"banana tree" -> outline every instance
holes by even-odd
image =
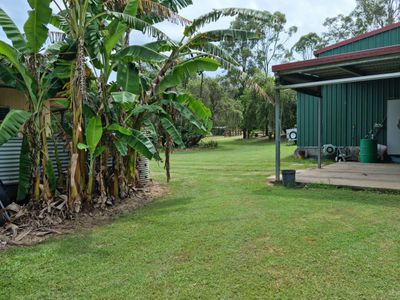
[[[160,159],[159,149],[158,145],[162,135],[166,135],[168,140],[164,147],[169,148],[168,142],[172,142],[175,147],[184,148],[184,144],[181,135],[174,125],[174,117],[177,113],[182,118],[187,120],[201,131],[205,133],[210,131],[211,115],[211,111],[199,100],[187,94],[181,94],[177,92],[169,92],[162,95],[162,101],[158,104],[142,104],[134,100],[138,98],[136,95],[126,92],[112,93],[115,102],[120,105],[118,112],[125,111],[125,120],[121,123],[115,123],[109,126],[108,130],[113,132],[114,139],[113,142],[116,146],[119,154],[125,157],[128,156],[128,148],[150,159]],[[147,133],[147,136],[141,132],[133,128],[134,124],[133,121],[140,115],[144,121],[141,126],[142,130]],[[169,162],[167,158],[166,162],[167,166]],[[170,169],[167,168],[167,175]]]
[[[110,76],[114,70],[118,69],[118,76],[117,81],[123,85],[125,90],[138,93],[139,80],[138,74],[133,64],[124,65],[120,59],[116,58],[111,54],[117,49],[121,49],[127,44],[122,42],[128,40],[130,29],[137,29],[145,32],[154,37],[165,36],[162,32],[145,21],[137,18],[139,3],[142,13],[144,1],[147,6],[150,1],[129,0],[125,2],[125,6],[122,12],[116,12],[105,10],[101,0],[84,1],[77,1],[63,2],[64,7],[59,7],[60,12],[52,17],[52,24],[65,32],[68,37],[78,41],[76,47],[76,57],[73,69],[77,70],[72,74],[71,83],[71,98],[73,117],[72,147],[71,156],[71,171],[75,175],[71,176],[70,191],[70,206],[79,207],[81,200],[79,196],[86,182],[85,175],[84,155],[77,146],[83,143],[81,132],[84,124],[83,120],[82,107],[84,103],[90,101],[87,96],[90,91],[90,84],[85,76],[84,69],[91,65],[91,69],[100,73],[95,79],[96,85],[93,92],[98,95],[99,103],[93,104],[104,120],[107,127],[112,121],[112,113],[110,109],[110,94],[112,87],[109,83]],[[131,56],[135,53],[150,56],[146,61],[162,61],[165,57],[150,49],[141,46],[131,47]],[[121,20],[121,15],[130,18],[134,24],[127,24]],[[172,17],[173,13],[166,8],[162,12],[168,12],[168,17]],[[108,152],[105,152],[105,158],[101,160],[106,165]],[[107,1],[106,3],[115,8],[114,4]],[[108,143],[106,138],[103,143]],[[103,176],[98,177],[103,181]],[[80,163],[74,163],[77,159]],[[103,170],[107,168],[99,168]]]
[[[64,9],[52,19],[54,24],[58,26],[77,41],[77,56],[72,84],[72,108],[74,116],[73,149],[77,140],[74,136],[78,136],[83,127],[82,107],[83,103],[89,99],[83,95],[87,94],[87,87],[96,85],[89,85],[83,71],[86,64],[91,64],[93,70],[101,72],[95,78],[98,90],[92,92],[98,94],[100,101],[94,106],[112,135],[104,138],[101,143],[115,149],[113,156],[129,156],[130,177],[134,177],[136,151],[150,153],[154,152],[148,141],[144,139],[140,142],[132,142],[132,136],[138,139],[140,131],[144,128],[148,129],[154,118],[158,118],[161,131],[176,145],[180,145],[179,136],[173,124],[174,120],[173,113],[184,113],[187,117],[189,112],[194,113],[195,101],[183,104],[176,101],[170,101],[172,96],[166,94],[184,81],[200,72],[216,70],[220,67],[237,67],[237,63],[213,42],[228,39],[247,39],[258,38],[259,34],[251,32],[224,30],[197,33],[197,29],[208,22],[218,19],[223,16],[233,16],[239,14],[251,15],[256,18],[263,18],[264,14],[251,10],[230,9],[214,12],[186,25],[185,34],[180,42],[173,41],[147,21],[148,17],[137,11],[150,1],[128,0],[119,11],[110,11],[99,5],[100,0],[64,2]],[[80,174],[85,170],[83,165],[79,166],[73,161],[80,156],[73,150],[71,158],[71,182],[70,195],[71,203],[80,203],[79,192],[85,181]],[[136,102],[133,112],[121,105],[120,113],[116,114],[111,108],[116,99],[115,94],[111,98],[111,92],[122,92],[133,94]],[[127,40],[131,29],[139,30],[155,37],[157,41],[141,46],[128,44]],[[113,71],[117,71],[117,82],[111,85],[109,80]],[[197,116],[189,115],[192,121],[197,120]],[[120,166],[124,166],[122,160],[118,159]],[[115,143],[108,143],[118,137]],[[69,24],[67,30],[63,24]],[[201,124],[202,129],[208,127]],[[169,14],[163,13],[164,18]],[[76,119],[80,120],[77,124]]]
[[[24,26],[24,34],[22,34],[14,23],[4,10],[0,9],[0,25],[8,38],[12,42],[12,46],[0,40],[0,56],[8,63],[1,66],[2,71],[7,70],[9,75],[15,78],[15,83],[14,87],[22,91],[28,100],[31,114],[28,121],[29,125],[25,126],[25,134],[29,137],[31,149],[33,153],[34,185],[34,199],[39,200],[41,195],[40,190],[40,184],[43,183],[43,191],[42,196],[48,202],[52,200],[53,196],[51,191],[48,177],[53,175],[48,159],[45,115],[46,113],[44,105],[46,100],[49,98],[55,80],[49,69],[49,54],[42,51],[48,36],[49,31],[47,27],[51,16],[50,0],[45,0],[41,1],[28,1],[31,8],[28,19]],[[9,113],[15,116],[17,112],[13,111]],[[42,167],[43,172],[39,171]]]

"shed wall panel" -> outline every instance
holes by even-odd
[[[335,85],[323,87],[323,144],[333,144],[337,146],[359,146],[360,139],[365,137],[374,127],[375,123],[380,123],[384,124],[384,128],[378,133],[377,138],[379,143],[386,144],[386,130],[387,100],[400,99],[400,78],[398,79],[384,80],[367,82]],[[317,146],[318,136],[317,137],[318,103],[318,98],[298,93],[298,145],[302,147],[313,147]]]

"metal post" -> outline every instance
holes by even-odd
[[[322,128],[323,124],[322,123],[323,105],[322,97],[320,97],[318,101],[318,168],[321,169],[322,167]]]
[[[280,182],[280,163],[281,157],[280,153],[281,135],[281,117],[280,96],[280,90],[276,88],[275,93],[275,135],[276,155],[276,178],[276,182]]]

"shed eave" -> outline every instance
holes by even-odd
[[[272,66],[272,71],[276,73],[279,72],[286,72],[301,69],[314,68],[318,66],[325,66],[335,64],[345,64],[349,63],[353,61],[357,63],[358,60],[376,59],[387,56],[387,57],[400,55],[400,45],[395,45],[397,46],[392,46],[373,49],[331,56],[296,62]]]
[[[321,92],[320,88],[325,85],[367,81],[395,78],[400,77],[400,45],[353,53],[322,58],[306,61],[274,66],[275,75],[280,89],[294,89],[300,92],[314,96],[320,97]]]

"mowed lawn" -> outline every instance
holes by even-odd
[[[187,151],[174,154],[172,164],[173,172],[168,194],[142,210],[117,220],[112,224],[81,233],[55,239],[35,247],[0,252],[0,299],[24,298],[31,299],[304,299],[400,299],[400,196],[373,192],[359,192],[343,189],[316,187],[290,190],[266,185],[266,178],[274,172],[274,144],[255,140],[246,142],[234,139],[219,140],[218,149]],[[282,145],[282,151],[286,157],[284,167],[301,168],[305,166],[289,158],[295,148]],[[162,165],[152,164],[153,177],[165,183]]]

